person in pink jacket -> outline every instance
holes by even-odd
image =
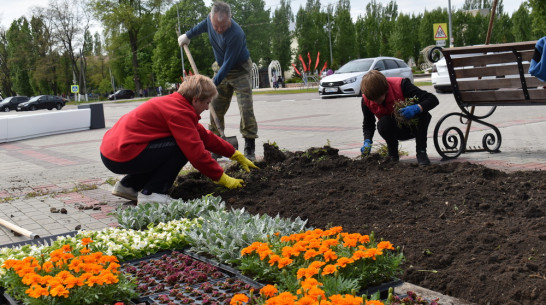
[[[167,194],[178,174],[188,161],[200,172],[214,181],[230,189],[242,187],[243,180],[233,178],[224,173],[223,169],[212,157],[210,151],[238,162],[247,171],[257,167],[240,152],[227,142],[204,128],[199,122],[201,113],[209,109],[209,105],[217,93],[216,87],[210,78],[200,75],[196,75],[187,78],[181,85],[178,91],[169,95],[153,98],[121,117],[104,135],[100,150],[103,163],[112,172],[125,175],[114,187],[112,194],[140,203],[152,202],[167,203],[174,200]]]

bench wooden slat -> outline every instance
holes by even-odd
[[[533,105],[546,104],[546,89],[532,89],[528,90],[530,99],[526,101],[522,90],[512,89],[500,89],[502,90],[478,91],[464,91],[460,92],[461,96],[463,100],[462,105],[465,106],[473,106],[508,105],[514,106],[515,105]]]
[[[471,54],[475,53],[496,52],[508,51],[517,50],[534,50],[537,41],[528,41],[526,42],[509,43],[499,44],[495,44],[476,46],[457,47],[451,48],[445,48],[441,50],[445,54]]]
[[[481,89],[492,90],[490,89],[513,88],[522,88],[521,80],[518,76],[517,78],[502,78],[492,79],[470,80],[459,80],[458,82],[459,90],[464,91]],[[541,81],[534,77],[525,77],[527,87],[530,88],[541,86],[544,84]]]
[[[511,64],[507,65],[490,67],[476,67],[460,69],[455,69],[455,76],[457,79],[466,78],[476,77],[501,76],[515,76],[519,77],[519,70],[517,64]],[[527,63],[522,65],[525,73],[527,72],[531,64]]]
[[[453,57],[452,59],[454,66],[460,67],[471,66],[481,66],[495,64],[500,64],[514,62],[515,65],[517,63],[517,59],[514,53],[510,52],[502,52],[504,53],[486,54],[477,54],[473,56],[467,57]],[[533,58],[534,50],[527,50],[525,51],[520,51],[521,56],[523,61],[529,61]]]

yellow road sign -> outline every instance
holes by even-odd
[[[79,85],[71,85],[71,93],[79,93]]]
[[[448,38],[447,35],[447,23],[437,23],[433,24],[433,30],[434,40],[445,40]]]

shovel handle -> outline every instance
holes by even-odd
[[[222,138],[225,138],[224,130],[220,127],[220,123],[217,115],[216,114],[213,106],[209,106],[209,110],[212,116],[216,126],[219,133]],[[188,45],[184,45],[183,47],[191,66],[195,74],[199,74],[196,66],[190,51],[188,47]]]

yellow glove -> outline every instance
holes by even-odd
[[[245,171],[250,172],[250,168],[258,169],[258,167],[251,161],[244,156],[240,151],[236,150],[234,154],[230,157],[231,160],[236,161],[238,162]]]
[[[218,181],[215,182],[216,184],[220,184],[229,189],[233,189],[242,187],[244,182],[242,179],[239,179],[233,178],[224,173],[223,173],[221,177]]]

